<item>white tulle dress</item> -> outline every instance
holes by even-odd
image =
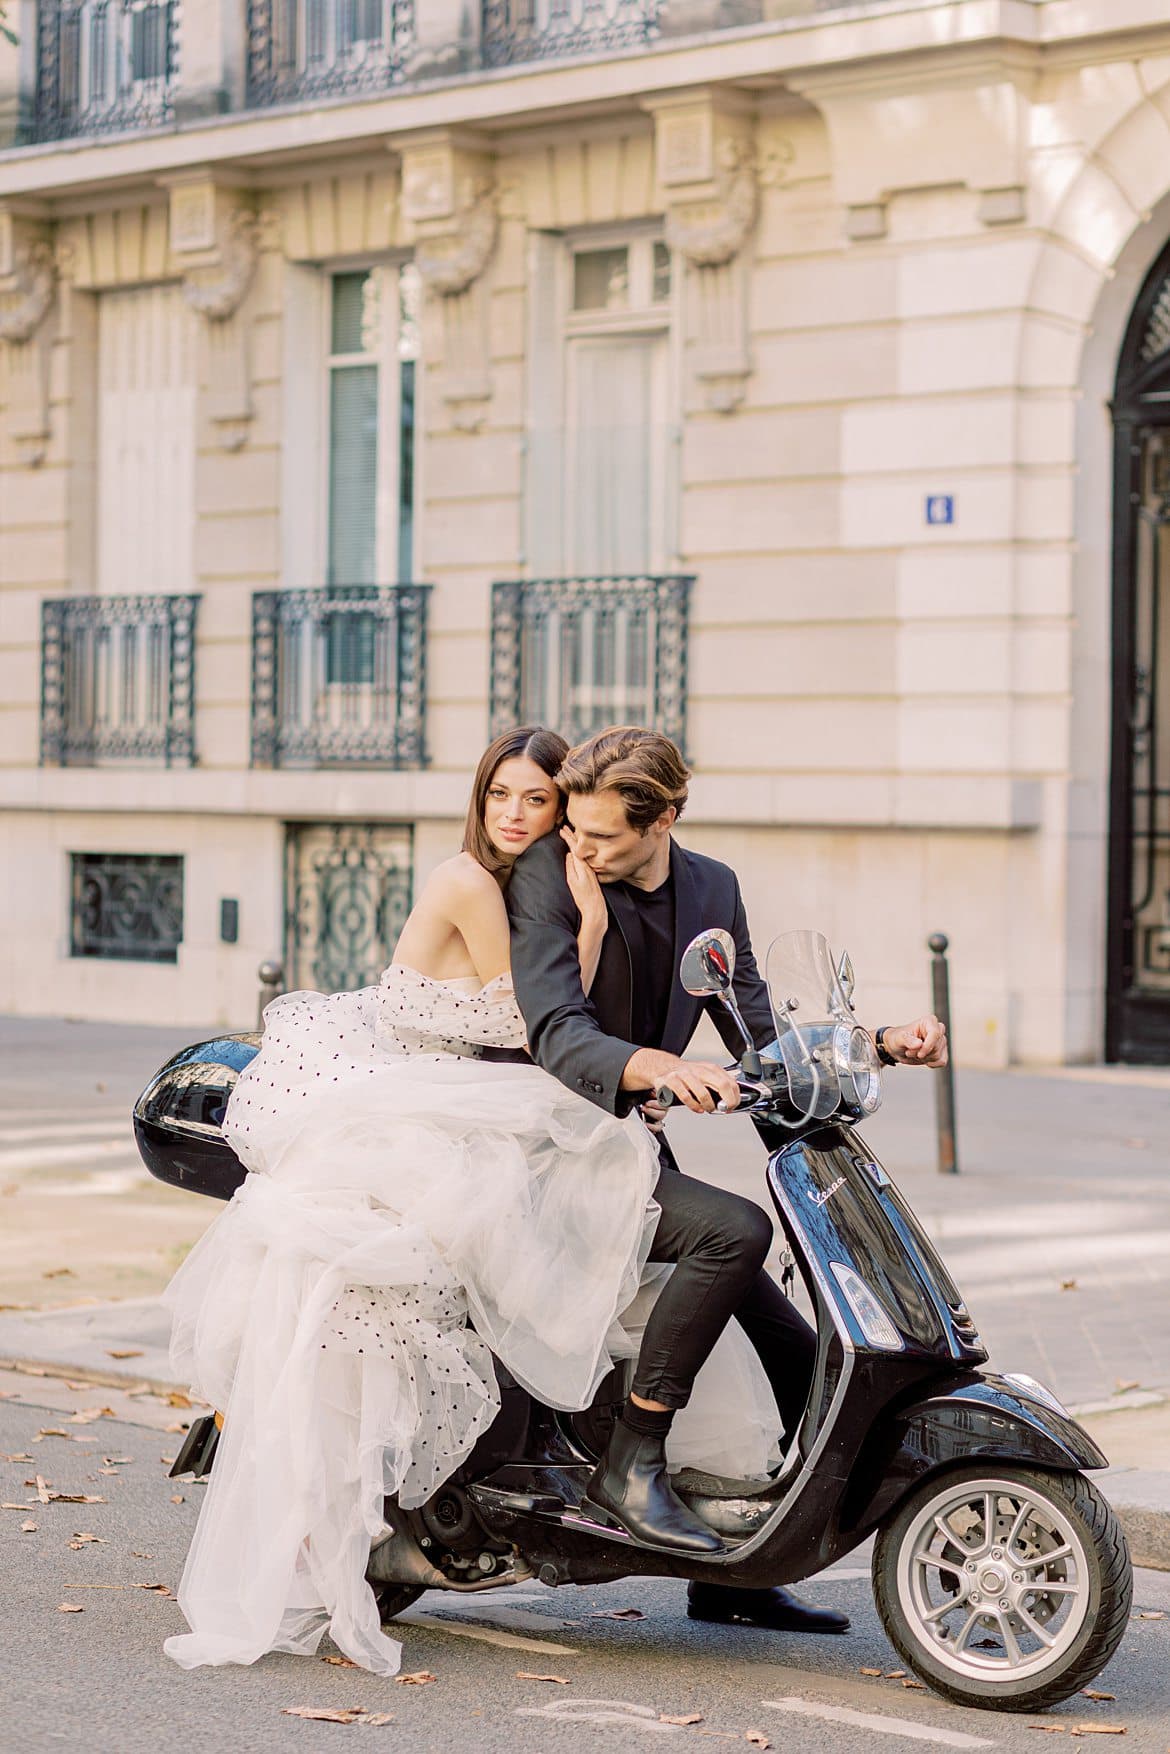
[[[325,1630],[352,1661],[387,1676],[398,1672],[402,1646],[386,1635],[364,1575],[371,1539],[383,1530],[383,1495],[417,1507],[464,1461],[500,1406],[491,1351],[524,1387],[553,1407],[583,1408],[616,1358],[634,1354],[659,1268],[645,1266],[659,1212],[651,1196],[660,1167],[654,1143],[637,1115],[618,1121],[533,1066],[483,1062],[483,1047],[522,1045],[525,1031],[508,978],[438,982],[393,964],[377,986],[346,994],[290,993],[267,1007],[262,1050],[237,1081],[223,1129],[250,1175],[177,1272],[166,1295],[173,1315],[172,1362],[179,1378],[225,1414],[223,1433],[177,1598],[192,1631],[166,1641],[166,1652],[183,1666],[254,1661],[270,1649],[312,1654]],[[777,1459],[778,1415],[756,1356],[733,1323],[708,1361],[670,1439],[671,1463],[760,1475]]]

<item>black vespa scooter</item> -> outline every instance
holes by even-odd
[[[477,1591],[523,1581],[596,1584],[635,1574],[700,1578],[752,1588],[797,1582],[841,1558],[876,1531],[872,1585],[886,1631],[904,1662],[940,1694],[961,1704],[1031,1712],[1069,1697],[1099,1673],[1117,1649],[1131,1609],[1133,1573],[1115,1514],[1081,1470],[1105,1467],[1106,1458],[1049,1391],[1027,1376],[988,1374],[986,1352],[957,1288],[897,1187],[853,1128],[881,1104],[881,1075],[873,1043],[851,1014],[852,970],[817,933],[793,933],[776,940],[766,962],[778,1039],[762,1056],[753,1049],[733,997],[734,946],[728,934],[712,930],[689,945],[679,973],[687,990],[725,1004],[743,1031],[740,1113],[749,1112],[768,1153],[766,1180],[795,1264],[814,1308],[819,1340],[814,1378],[802,1422],[774,1479],[750,1484],[687,1471],[673,1479],[677,1492],[724,1540],[723,1551],[699,1558],[669,1555],[591,1521],[580,1509],[585,1484],[624,1398],[630,1366],[614,1369],[587,1410],[571,1415],[539,1405],[497,1363],[502,1409],[468,1460],[419,1510],[385,1503],[386,1532],[372,1544],[367,1576],[386,1621],[430,1589]],[[134,1106],[135,1136],[147,1168],[165,1182],[227,1200],[246,1174],[219,1131],[228,1097],[260,1038],[240,1033],[185,1049],[160,1070]],[[195,1421],[170,1472],[204,1474],[213,1464],[218,1415]]]

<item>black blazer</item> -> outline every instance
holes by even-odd
[[[531,1054],[540,1066],[611,1113],[625,1116],[640,1098],[640,1093],[620,1090],[622,1071],[640,1043],[631,1041],[633,969],[625,925],[635,904],[625,891],[602,886],[610,918],[590,996],[582,989],[577,942],[580,918],[564,876],[565,846],[554,833],[529,848],[516,862],[505,894],[511,926],[511,966],[516,995],[526,1023]],[[719,926],[732,933],[736,947],[735,994],[757,1047],[774,1040],[775,1030],[765,985],[757,969],[737,878],[729,867],[671,842],[671,866],[675,895],[675,971],[661,1046],[676,1055],[684,1052],[706,1008],[727,1048],[738,1058],[742,1045],[733,1022],[720,1003],[689,996],[678,980],[678,964],[685,946],[702,929]]]

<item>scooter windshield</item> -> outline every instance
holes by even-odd
[[[777,1034],[774,1052],[782,1059],[788,1078],[791,1101],[807,1119],[826,1119],[837,1109],[842,1097],[841,1081],[831,1045],[836,1030],[843,1024],[852,1029],[855,1020],[839,978],[829,944],[822,934],[810,931],[796,931],[777,936],[767,951],[765,973]]]

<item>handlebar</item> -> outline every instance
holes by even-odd
[[[722,1100],[716,1104],[715,1113],[742,1113],[769,1104],[774,1100],[775,1092],[764,1082],[738,1078],[736,1082],[740,1092],[740,1101],[736,1109],[728,1110]],[[668,1109],[678,1104],[680,1100],[668,1086],[659,1086],[654,1093],[654,1100],[661,1106]]]

